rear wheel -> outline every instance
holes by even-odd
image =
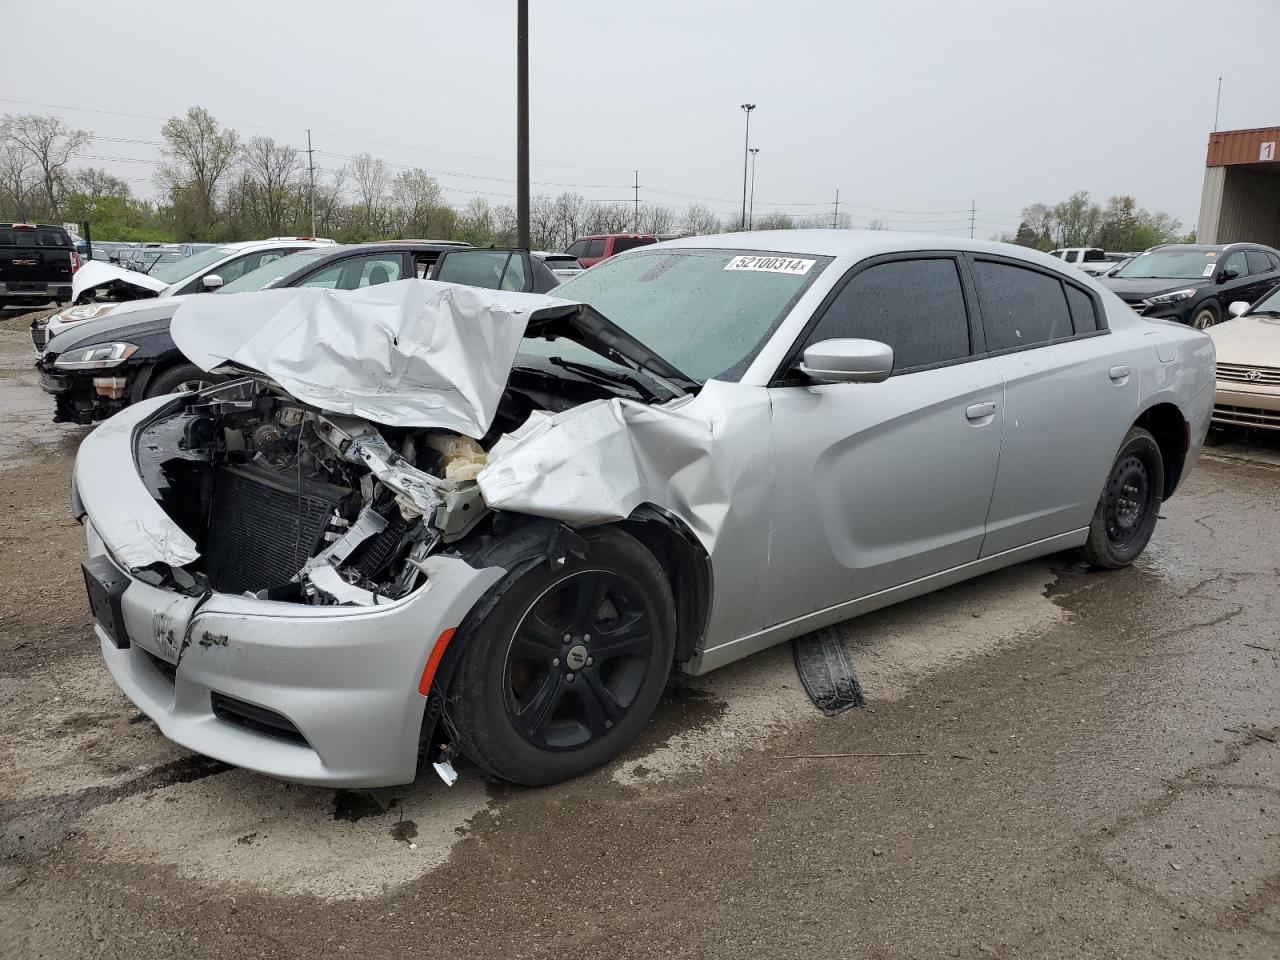
[[[606,763],[632,742],[650,716],[665,687],[674,655],[675,617],[670,585],[653,555],[629,534],[608,527],[584,533],[584,557],[566,556],[564,564],[548,562],[544,544],[533,545],[528,562],[508,565],[512,571],[461,631],[465,651],[451,686],[450,711],[465,753],[488,773],[519,784],[542,785],[574,777]]]
[[[1113,464],[1091,522],[1084,554],[1089,563],[1106,568],[1119,568],[1131,564],[1143,551],[1151,538],[1157,520],[1164,487],[1163,460],[1157,443],[1149,431],[1134,426],[1128,433]]]
[[[206,388],[222,381],[222,377],[212,375],[191,364],[181,364],[163,371],[153,379],[146,389],[146,397],[152,397],[166,394],[190,392]]]

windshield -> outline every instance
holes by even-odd
[[[706,249],[656,250],[611,258],[559,285],[554,296],[587,303],[677,368],[700,382],[713,378],[737,380],[794,302],[830,261],[829,257]],[[521,351],[544,357],[556,356],[598,365],[607,364],[600,356],[567,340],[527,340]]]
[[[1251,314],[1266,313],[1280,313],[1280,285],[1277,285],[1261,300],[1249,311]]]
[[[158,263],[149,274],[167,284],[173,284],[192,277],[234,253],[233,249],[225,247],[216,247],[167,263]]]
[[[1141,254],[1115,272],[1114,277],[1131,279],[1154,278],[1179,279],[1200,279],[1211,277],[1216,271],[1218,259],[1217,252],[1192,249],[1154,251]]]
[[[315,260],[332,253],[334,248],[330,247],[326,249],[305,250],[274,260],[226,284],[216,292],[220,293],[251,292],[270,288],[285,276]]]

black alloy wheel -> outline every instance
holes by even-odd
[[[615,570],[579,570],[550,586],[522,616],[508,647],[504,684],[508,714],[514,726],[527,741],[545,750],[577,749],[599,739],[622,720],[635,701],[649,663],[653,629],[638,585]]]

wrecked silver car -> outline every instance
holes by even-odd
[[[1148,544],[1160,511],[1204,443],[1213,400],[1213,343],[1197,331],[1142,320],[1097,283],[1046,256],[1007,245],[876,232],[792,231],[682,240],[626,252],[563,284],[554,298],[410,280],[357,291],[281,290],[230,298],[193,298],[176,313],[172,336],[193,363],[243,377],[203,392],[145,401],[108,420],[81,444],[73,503],[88,532],[85,578],[104,657],[120,688],[178,744],[237,765],[303,783],[369,787],[407,783],[428,763],[449,780],[457,753],[506,780],[535,785],[574,776],[610,760],[634,738],[655,707],[673,666],[699,674],[808,631],[1035,556],[1079,546],[1098,567],[1130,564]]]

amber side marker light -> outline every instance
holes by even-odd
[[[432,650],[425,665],[418,688],[419,693],[424,696],[428,695],[436,671],[446,649],[455,632],[455,628],[448,628],[441,633]]]

